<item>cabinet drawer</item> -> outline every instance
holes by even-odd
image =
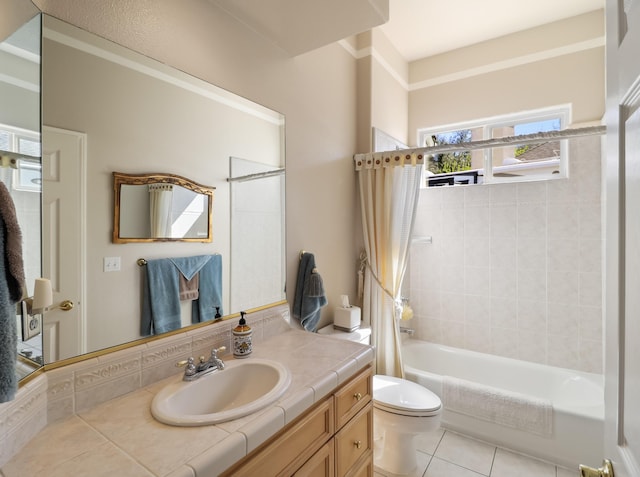
[[[335,464],[334,457],[334,441],[332,440],[326,444],[303,465],[294,475],[294,477],[333,477]]]
[[[371,401],[360,412],[337,433],[335,438],[336,454],[336,476],[343,477],[357,464],[359,465],[372,451],[373,419],[373,407]]]
[[[331,438],[334,432],[333,397],[330,397],[277,438],[259,451],[243,465],[227,470],[224,475],[238,477],[242,476],[253,477],[258,475],[266,477],[270,476],[291,475]]]
[[[340,429],[345,424],[356,414],[370,402],[372,398],[372,369],[368,367],[340,389],[335,395],[336,401],[336,429]]]

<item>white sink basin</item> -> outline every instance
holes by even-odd
[[[255,412],[271,404],[281,397],[289,386],[291,380],[289,371],[280,363],[264,359],[249,358],[245,360],[232,360],[225,362],[225,369],[215,371],[190,382],[182,381],[171,383],[159,391],[153,399],[151,406],[152,415],[159,421],[169,425],[182,426],[200,426],[220,423],[238,418]]]

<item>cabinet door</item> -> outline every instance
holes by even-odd
[[[370,403],[337,433],[335,438],[336,454],[336,476],[343,477],[355,466],[359,466],[362,461],[371,460],[373,427],[373,408],[371,403]]]
[[[333,397],[332,396],[300,420],[283,434],[254,455],[245,461],[238,467],[232,467],[222,475],[237,477],[253,477],[257,476],[266,477],[290,475],[303,464],[332,437],[334,432]]]
[[[333,439],[326,444],[294,474],[294,477],[331,477],[335,476],[334,469],[335,464],[334,459],[334,443]]]
[[[373,477],[374,473],[373,454],[371,451],[369,451],[367,457],[354,467],[349,473],[347,477]]]

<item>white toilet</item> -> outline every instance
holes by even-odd
[[[418,434],[437,429],[440,425],[442,404],[438,396],[426,388],[418,384],[407,380],[389,376],[375,375],[373,379],[374,431],[375,457],[374,464],[385,471],[401,475],[411,473],[417,465],[416,456],[416,447],[414,439]]]
[[[374,464],[385,471],[401,475],[411,473],[417,465],[415,438],[418,434],[437,429],[440,425],[442,405],[440,398],[428,389],[416,383],[407,380],[389,376],[375,375],[373,379],[374,433]],[[362,328],[356,332],[347,333],[333,329],[332,324],[319,330],[320,334],[330,335],[337,338],[351,340],[369,344],[371,328]]]

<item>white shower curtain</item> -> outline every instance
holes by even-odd
[[[167,238],[171,237],[172,214],[171,212],[173,193],[173,185],[169,184],[158,184],[149,184],[150,204],[150,217],[151,237],[156,238]]]
[[[400,377],[404,376],[400,351],[399,321],[402,313],[401,288],[407,262],[424,161],[422,154],[403,154],[388,152],[359,155],[355,157],[356,169],[358,173],[365,249],[367,260],[364,276],[363,297],[363,319],[371,323],[373,343],[376,347],[376,373]]]

